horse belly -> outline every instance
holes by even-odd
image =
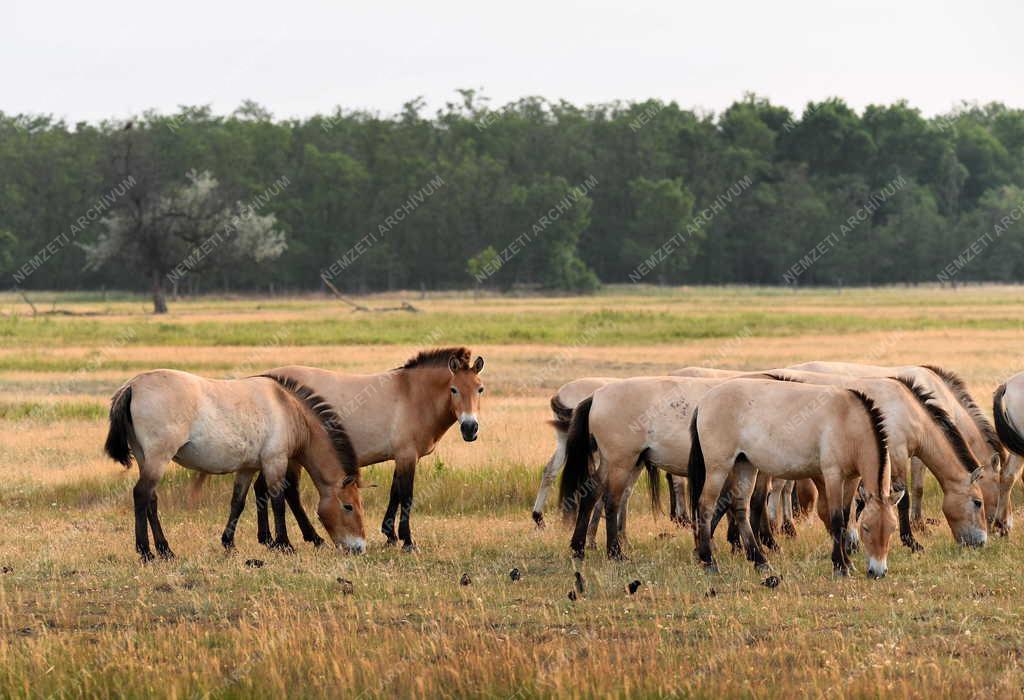
[[[816,444],[799,438],[787,437],[780,439],[773,439],[756,436],[742,441],[740,451],[754,467],[775,477],[792,480],[815,477],[820,474],[820,455]]]
[[[250,468],[257,468],[261,462],[261,448],[265,440],[264,432],[253,416],[219,415],[219,411],[207,410],[201,412],[191,429],[188,442],[180,448],[173,460],[188,468],[215,474],[223,474]]]

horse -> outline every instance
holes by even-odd
[[[752,379],[729,381],[709,390],[695,410],[690,424],[691,450],[688,463],[697,555],[708,571],[718,571],[711,549],[711,525],[717,501],[727,479],[732,475],[732,509],[747,556],[759,571],[770,567],[753,533],[746,513],[757,471],[788,479],[813,478],[825,495],[833,539],[832,559],[835,573],[846,576],[851,570],[845,535],[853,483],[860,478],[866,504],[860,522],[861,539],[869,558],[868,576],[876,579],[886,575],[888,550],[897,525],[894,505],[903,497],[903,490],[890,492],[891,482],[886,430],[882,413],[870,398],[858,391],[772,380]]]
[[[993,395],[993,412],[995,427],[1002,442],[1010,451],[1010,456],[1001,474],[1003,482],[995,515],[995,522],[1006,531],[1012,526],[1012,503],[1010,497],[1012,488],[1020,473],[1024,454],[1024,432],[1019,426],[1024,425],[1024,373],[1018,373],[996,388]]]
[[[986,471],[985,478],[980,481],[986,509],[991,522],[1003,535],[1007,531],[994,518],[1001,492],[1005,487],[1000,472],[1008,454],[997,433],[970,396],[963,381],[953,373],[933,365],[881,366],[841,362],[808,362],[790,366],[789,369],[835,374],[851,377],[908,377],[933,395],[934,401],[949,413],[975,455],[981,459]],[[924,485],[923,474],[924,467],[920,460],[914,459],[911,464],[912,493],[908,499],[900,502],[900,508],[908,512],[912,522],[923,523],[921,506]],[[896,465],[899,470],[903,465]]]
[[[416,547],[411,534],[410,520],[416,464],[420,458],[432,453],[437,443],[457,421],[464,441],[474,442],[479,436],[478,413],[484,388],[479,376],[484,366],[484,359],[479,356],[471,363],[471,351],[464,347],[446,347],[420,352],[401,366],[379,374],[355,375],[302,366],[288,366],[272,369],[266,374],[289,380],[310,388],[335,407],[349,439],[357,466],[362,467],[393,459],[396,465],[387,508],[381,528],[388,546],[396,545],[400,537],[405,551],[414,551]],[[400,520],[396,536],[394,522],[400,507]],[[283,530],[283,503],[280,526]]]
[[[652,504],[657,510],[659,485],[655,469],[659,468],[675,476],[685,476],[690,445],[688,431],[679,429],[680,421],[688,418],[693,408],[709,390],[728,379],[719,379],[664,376],[626,379],[601,387],[578,405],[573,414],[566,441],[566,459],[558,496],[564,511],[571,511],[575,505],[577,519],[570,546],[575,558],[583,558],[590,516],[602,494],[607,522],[617,522],[620,510],[639,473],[639,467],[646,467],[651,483]],[[607,527],[607,556],[613,559],[624,559],[618,529]],[[592,454],[596,465],[593,474],[590,467]]]
[[[606,385],[620,380],[615,378],[597,377],[589,377],[571,381],[561,386],[551,398],[550,403],[553,418],[549,423],[555,429],[556,441],[555,450],[543,469],[541,483],[533,506],[532,517],[538,529],[543,529],[546,525],[543,514],[548,494],[558,475],[564,467],[566,456],[565,449],[566,439],[573,411],[580,402],[592,395],[595,390]],[[682,525],[688,524],[687,509],[682,505],[686,502],[685,487],[685,479],[666,473],[670,497],[670,517],[673,522]],[[597,509],[591,525],[589,539],[593,540],[601,510]],[[620,515],[620,531],[624,530],[626,515],[624,507]]]
[[[164,560],[175,557],[159,524],[156,487],[171,460],[190,469],[212,474],[239,473],[245,489],[236,488],[228,527],[233,530],[252,479],[258,470],[272,488],[279,490],[273,495],[283,514],[283,492],[279,488],[292,462],[300,463],[309,471],[320,494],[318,514],[336,546],[357,554],[366,549],[358,467],[345,427],[331,406],[305,385],[281,376],[260,376],[234,380],[212,380],[176,370],[157,370],[139,374],[120,387],[112,396],[105,450],[110,458],[128,468],[135,458],[139,466],[139,478],[133,490],[136,550],[144,562],[153,560],[148,531],[151,527],[157,552]]]
[[[767,374],[781,380],[854,389],[870,397],[884,414],[893,483],[905,483],[910,458],[919,458],[938,480],[944,494],[942,508],[955,540],[969,546],[982,546],[988,539],[983,495],[976,482],[984,477],[984,471],[951,417],[941,406],[935,403],[933,395],[908,377],[850,379],[841,375],[788,370],[771,370]],[[913,551],[920,551],[924,548],[913,537],[907,510],[899,510],[899,526],[902,543]]]

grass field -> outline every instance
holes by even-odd
[[[16,297],[0,295],[0,510],[0,696],[338,697],[737,696],[953,696],[1018,697],[1024,688],[1024,553],[1020,530],[975,552],[956,547],[940,515],[937,485],[930,481],[925,509],[935,524],[920,537],[927,551],[913,556],[896,544],[885,580],[832,579],[828,538],[819,522],[800,522],[798,537],[771,559],[783,583],[767,589],[746,561],[721,547],[722,574],[707,576],[693,563],[691,534],[649,513],[639,493],[631,513],[629,562],[615,563],[594,552],[582,566],[587,591],[574,602],[567,532],[558,526],[536,532],[529,514],[539,475],[553,444],[546,403],[555,387],[576,376],[652,374],[691,364],[754,369],[813,359],[863,360],[883,364],[936,363],[959,371],[986,409],[995,385],[1024,367],[1024,288],[990,287],[957,290],[897,289],[797,292],[750,289],[612,290],[586,298],[381,296],[363,302],[382,307],[406,297],[422,312],[356,313],[326,299],[205,299],[172,303],[168,317],[148,316],[144,298],[38,294],[36,318]],[[299,544],[295,556],[268,552],[255,543],[255,513],[244,515],[236,552],[227,556],[219,546],[231,480],[214,478],[197,505],[188,504],[185,470],[172,468],[160,489],[162,521],[178,559],[142,567],[133,552],[131,489],[136,477],[101,455],[108,396],[121,382],[145,368],[174,367],[214,377],[243,376],[274,365],[298,363],[366,373],[395,366],[422,346],[467,344],[487,358],[480,441],[464,444],[454,430],[418,468],[413,528],[421,550],[413,555],[385,548],[378,533],[358,559]],[[392,468],[385,464],[369,469],[365,498],[372,531],[382,518]],[[624,590],[632,579],[643,583],[634,596]],[[313,492],[307,482],[304,495],[312,513]],[[354,583],[348,594],[337,579]]]

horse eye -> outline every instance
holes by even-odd
[[[866,525],[863,525],[862,528],[865,533],[870,533],[870,527]]]
[[[478,389],[478,393],[480,394],[484,393],[484,387],[479,387]]]
[[[452,395],[457,395],[458,393],[458,392],[457,388],[453,387],[451,387],[451,391]]]
[[[344,510],[349,511],[353,511],[354,507],[350,504],[344,504],[343,506]]]
[[[982,508],[983,502],[979,499],[975,499],[973,500],[974,506],[978,509]]]

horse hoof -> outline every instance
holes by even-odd
[[[764,563],[755,564],[755,569],[757,573],[762,574],[768,574],[772,572],[772,566],[766,562],[762,562]]]
[[[585,551],[581,548],[572,548],[572,558],[579,560],[585,560]]]
[[[393,547],[397,546],[399,540],[395,537],[390,537],[390,536],[386,538],[385,547]]]
[[[402,551],[406,553],[414,553],[419,551],[418,546],[414,543],[410,542],[403,545]]]
[[[286,554],[294,554],[295,551],[292,545],[288,542],[275,542],[271,545],[271,549]]]
[[[608,559],[612,561],[619,562],[628,562],[630,557],[620,552],[618,553],[608,553]]]
[[[720,572],[718,565],[714,563],[705,563],[703,566],[704,573],[712,575],[718,575]]]
[[[542,513],[538,512],[533,512],[532,517],[536,525],[537,529],[545,529],[546,525],[544,518]]]
[[[140,553],[140,557],[141,563],[146,564],[154,561],[155,557],[151,551],[145,551]]]
[[[836,577],[845,578],[851,576],[851,569],[848,567],[834,567],[834,576]]]
[[[166,549],[158,550],[159,557],[166,561],[172,560],[176,558],[176,556],[173,551],[168,548]]]
[[[235,550],[235,545],[234,541],[228,541],[222,540],[221,544],[224,549],[229,552]]]
[[[314,539],[306,540],[312,543],[315,548],[321,548],[324,544],[324,539],[318,536]]]
[[[911,550],[912,553],[918,553],[924,551],[925,548],[919,543],[915,540],[911,539],[911,540],[902,542],[904,545]]]

